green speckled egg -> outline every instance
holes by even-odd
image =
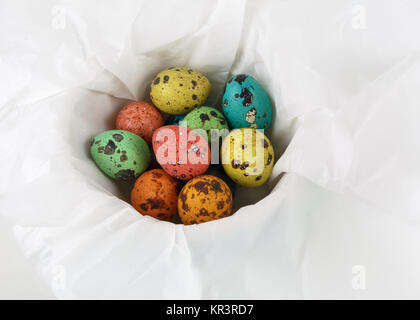
[[[120,130],[110,130],[98,134],[92,141],[90,149],[91,154],[94,161],[103,172],[113,179],[126,181],[131,180],[136,178],[147,169],[151,161],[151,154],[148,145],[142,138],[135,134],[128,131]]]
[[[183,67],[172,67],[167,69],[166,69],[156,75],[151,84],[150,98],[155,106],[163,112],[174,115],[185,114],[194,108],[204,104],[211,91],[211,86],[209,80],[202,74],[191,69]]]
[[[201,129],[206,131],[207,133],[209,144],[211,141],[211,129],[223,130],[224,129],[229,129],[227,121],[221,112],[214,108],[206,106],[202,106],[194,109],[185,116],[183,121],[180,125],[185,125],[189,128],[194,129]],[[213,135],[217,133],[213,132]]]

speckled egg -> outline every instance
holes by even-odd
[[[182,189],[179,195],[178,202],[178,210],[180,218],[185,225],[197,224],[214,220],[226,217],[231,214],[232,206],[232,195],[230,190],[226,183],[221,179],[217,177],[209,175],[203,175],[194,178],[187,183]]]
[[[225,139],[222,144],[221,151],[221,158],[223,167],[227,175],[235,182],[246,187],[257,187],[265,183],[271,174],[274,162],[274,151],[272,145],[267,137],[257,129],[242,128],[233,130]]]
[[[136,101],[128,104],[123,107],[118,114],[116,120],[116,129],[129,131],[138,135],[144,139],[148,144],[151,144],[151,141],[154,130],[162,126],[163,124],[163,118],[159,110],[152,104],[148,102],[140,101]]]
[[[233,76],[227,83],[223,97],[223,112],[232,128],[251,128],[266,129],[270,126],[272,119],[272,105],[266,92],[262,86],[251,76],[243,74]]]
[[[166,125],[180,125],[180,124],[183,120],[185,116],[183,115],[171,115],[166,119],[165,124]]]
[[[198,133],[186,127],[172,125],[161,127],[155,131],[152,140],[153,148],[157,161],[168,174],[180,180],[188,180],[198,175],[202,174],[208,169],[210,162],[210,150],[207,141]]]
[[[169,175],[161,169],[154,169],[145,172],[137,179],[131,193],[131,203],[133,207],[143,215],[148,215],[160,220],[171,221],[177,215],[178,209],[177,210],[178,197],[181,187],[180,182],[176,179]]]
[[[211,139],[212,135],[217,139],[220,135],[220,130],[226,129],[227,130],[229,129],[227,121],[221,112],[216,109],[212,107],[205,106],[201,106],[196,108],[190,112],[185,116],[184,121],[182,125],[186,125],[188,128],[195,129],[201,129],[206,131],[209,143],[211,143]],[[212,132],[212,128],[213,129],[218,130]]]
[[[184,114],[196,107],[204,104],[211,91],[211,86],[209,80],[202,74],[191,69],[183,67],[171,67],[160,72],[153,80],[151,84],[151,88],[150,97],[155,106],[165,113],[176,115],[180,114]]]
[[[135,134],[128,131],[118,130],[110,130],[98,134],[93,140],[91,144],[90,150],[93,160],[102,171],[110,177],[117,180],[133,180],[146,170],[150,163],[151,159],[151,154],[148,145],[142,138]]]
[[[235,182],[226,174],[221,164],[211,164],[208,169],[205,173],[205,175],[211,175],[219,178],[223,180],[228,186],[231,191],[233,197],[235,196],[235,192],[236,186]]]

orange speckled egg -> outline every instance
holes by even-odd
[[[154,130],[162,126],[164,122],[162,116],[160,112],[152,103],[142,101],[138,101],[127,104],[123,107],[118,114],[116,120],[116,129],[129,131],[138,135],[141,137],[150,145],[151,143]]]
[[[197,224],[226,217],[231,214],[232,206],[232,195],[230,189],[224,181],[217,177],[209,175],[202,175],[192,179],[184,186],[179,195],[178,202],[178,210],[180,218],[185,225]]]
[[[180,182],[161,169],[153,169],[144,173],[136,180],[131,193],[131,203],[133,207],[143,215],[148,215],[160,220],[169,221],[175,217],[177,213],[177,209],[178,195],[181,188]]]

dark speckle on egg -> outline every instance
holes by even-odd
[[[123,140],[123,136],[120,134],[114,134],[113,137],[117,142],[121,142]]]
[[[204,122],[210,120],[209,116],[206,114],[202,113],[201,115],[200,113],[200,118],[202,122]]]
[[[244,170],[249,166],[249,162],[246,161],[240,165],[240,169],[243,170]]]
[[[243,103],[242,101],[243,106],[250,106],[252,104],[253,100],[253,95],[247,88],[243,88],[241,93],[240,96],[242,99],[243,97]]]
[[[166,83],[169,81],[169,76],[165,75],[163,79],[163,82]]]
[[[243,85],[241,84],[246,80],[247,76],[248,75],[242,74],[240,74],[236,76],[235,80],[239,85]]]
[[[104,153],[107,155],[115,154],[114,153],[117,147],[114,142],[115,141],[109,140],[107,145],[105,146]]]
[[[265,139],[261,139],[262,145],[264,148],[268,148],[269,144],[268,143]]]
[[[160,77],[158,77],[154,80],[153,84],[155,85],[159,84],[160,80]]]
[[[187,198],[188,197],[184,194],[186,193],[181,193],[179,197],[179,199],[182,203],[182,209],[188,212],[189,211],[189,207],[186,202]]]
[[[148,206],[152,209],[160,209],[164,208],[165,204],[165,201],[162,199],[152,199],[148,198],[150,199],[146,199],[146,203],[150,205]]]
[[[268,166],[271,162],[273,157],[272,154],[269,154],[268,157],[266,166],[267,165]]]
[[[116,173],[115,178],[118,180],[126,181],[130,180],[134,180],[135,176],[134,175],[134,171],[129,169],[125,169],[127,170],[121,170]]]
[[[234,160],[236,159],[232,160],[232,167],[235,169],[239,167],[241,163],[239,160]]]

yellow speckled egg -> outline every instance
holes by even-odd
[[[226,217],[231,214],[232,206],[232,195],[230,190],[226,183],[220,178],[210,175],[202,175],[192,179],[184,186],[179,195],[178,200],[178,210],[180,218],[185,225],[197,224]]]
[[[209,80],[202,74],[191,69],[183,67],[172,67],[167,69],[166,69],[156,75],[151,84],[151,89],[150,96],[153,103],[157,108],[166,113],[174,115],[184,114],[190,111],[194,108],[202,105],[206,102],[211,90],[211,86]]]
[[[270,176],[273,168],[274,160],[274,151],[272,145],[267,137],[259,130],[247,128],[233,130],[223,141],[221,149],[221,158],[223,167],[226,173],[232,180],[240,185],[247,187],[257,187],[265,183]]]

